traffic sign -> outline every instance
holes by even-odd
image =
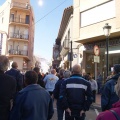
[[[100,52],[100,50],[98,46],[96,44],[94,47],[94,54],[97,56],[99,56]]]

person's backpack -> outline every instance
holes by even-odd
[[[112,112],[113,114],[116,118],[116,120],[120,120],[120,116],[113,110],[110,110],[111,114]]]

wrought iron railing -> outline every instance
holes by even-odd
[[[9,55],[21,55],[28,56],[28,51],[26,50],[21,50],[15,49],[11,49],[8,51]]]
[[[29,39],[29,35],[27,34],[20,34],[11,32],[10,34],[9,32],[9,38],[13,38],[20,39],[28,40]]]
[[[13,7],[22,8],[26,9],[30,9],[30,5],[28,3],[24,4],[26,3],[14,2],[12,2],[10,7],[12,8]]]
[[[29,21],[25,20],[27,19],[21,18],[16,17],[14,18],[10,17],[10,22],[13,22],[25,24],[29,24]]]

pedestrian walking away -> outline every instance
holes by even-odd
[[[93,99],[92,96],[91,86],[89,82],[90,81],[85,80],[81,75],[81,67],[78,65],[74,65],[72,69],[72,73],[71,77],[65,80],[64,81],[61,86],[60,93],[60,97],[59,97],[61,101],[61,104],[65,111],[65,120],[84,120],[85,118],[85,112],[88,111]]]
[[[113,71],[114,76],[108,80],[107,81],[104,86],[103,89],[101,97],[101,103],[102,111],[104,111],[110,109],[112,107],[112,103],[113,104],[119,100],[119,97],[116,95],[115,88],[114,88],[120,75],[120,64],[116,64],[115,66],[114,64]]]
[[[38,83],[41,87],[45,88],[45,85],[43,79],[42,81],[42,76],[40,72],[40,68],[39,67],[35,67],[33,70],[38,74],[38,80],[37,85]]]
[[[56,70],[54,69],[52,69],[51,72],[51,74],[46,75],[44,79],[43,80],[45,83],[45,87],[46,89],[50,94],[52,96],[54,88],[55,88],[55,85],[59,78],[54,74],[56,74]]]
[[[20,91],[16,97],[12,110],[10,116],[10,120],[50,120],[52,117],[54,112],[53,109],[53,105],[52,100],[48,92],[43,88],[39,85],[37,83],[38,76],[36,72],[34,71],[27,71],[25,74],[25,83],[26,87]]]
[[[16,92],[16,83],[15,79],[14,79],[10,76],[4,73],[8,68],[9,62],[9,61],[7,57],[2,55],[2,57],[0,54],[0,120],[8,120],[9,118],[10,110],[12,106],[12,100]]]
[[[93,101],[95,104],[96,96],[97,86],[97,82],[93,79],[92,78],[89,74],[89,81],[91,85],[92,92],[93,96]]]
[[[120,101],[117,101],[117,102],[113,104],[111,109],[109,110],[107,110],[99,114],[96,120],[116,120],[120,120],[120,119],[117,119],[116,119],[116,115],[118,118],[120,118]],[[120,78],[119,76],[117,84],[115,86],[115,91],[117,95],[119,98],[120,100]]]
[[[100,72],[98,72],[97,80],[98,90],[98,94],[100,94],[101,93],[102,83],[103,78]]]
[[[60,77],[56,84],[55,83],[55,88],[53,92],[53,94],[54,98],[58,101],[56,101],[57,110],[57,114],[58,120],[63,120],[63,116],[64,110],[61,106],[59,98],[60,90],[61,85],[64,80],[63,74],[65,70],[64,69],[60,69],[59,72],[59,77]]]
[[[12,67],[10,70],[6,71],[5,75],[6,74],[7,74],[13,77],[16,81],[16,90],[17,92],[21,90],[23,86],[23,76],[17,68],[18,68],[18,66],[17,62],[13,62],[11,67]]]

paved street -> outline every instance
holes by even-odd
[[[86,113],[86,120],[96,120],[96,115],[97,117],[98,112],[100,112],[100,108],[99,110],[97,109],[101,107],[98,106],[102,106],[100,104],[101,99],[101,95],[97,94],[96,97],[96,103],[93,104],[91,108],[93,109],[91,109],[87,112]],[[52,119],[50,120],[57,120],[57,110],[55,104],[55,100],[54,102],[54,115]],[[93,107],[96,106],[98,107]],[[96,108],[96,109],[95,110],[95,108]]]
[[[91,109],[87,112],[86,113],[86,119],[84,120],[96,120],[97,112],[97,110]],[[54,112],[55,112],[53,118],[50,120],[57,120],[57,111],[55,107]],[[99,112],[99,111],[98,110],[98,112]]]

